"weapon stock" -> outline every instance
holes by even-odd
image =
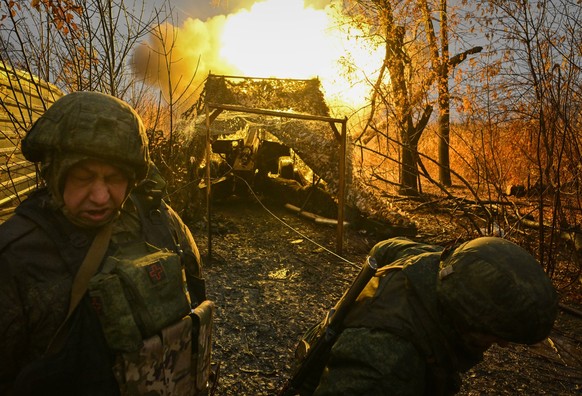
[[[344,293],[340,299],[330,311],[326,317],[322,327],[317,336],[316,340],[308,348],[301,362],[294,372],[292,377],[287,381],[279,393],[279,396],[291,396],[297,394],[309,374],[313,373],[317,365],[322,363],[318,359],[321,355],[328,352],[343,328],[343,322],[354,302],[371,278],[375,275],[377,268],[377,263],[374,257],[368,256],[362,268],[350,286]]]

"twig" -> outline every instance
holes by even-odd
[[[582,311],[579,310],[561,303],[560,302],[559,307],[560,309],[578,317],[581,317],[582,319]]]

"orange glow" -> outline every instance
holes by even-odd
[[[222,46],[220,54],[231,63],[237,66],[243,74],[249,75],[271,77],[307,78],[319,75],[330,68],[334,52],[333,44],[325,32],[331,22],[324,10],[304,9],[302,1],[271,0],[264,2],[256,3],[250,11],[244,10],[227,18],[222,38]]]
[[[221,15],[207,20],[187,19],[181,27],[168,30],[175,34],[172,59],[174,60],[172,74],[178,74],[182,81],[189,81],[197,63],[196,80],[202,81],[210,71],[215,74],[228,74],[255,77],[304,78],[318,77],[321,81],[328,104],[335,112],[343,115],[357,109],[366,102],[383,56],[382,49],[363,37],[355,27],[345,28],[340,13],[341,1],[334,0],[324,9],[305,6],[304,0],[265,0],[256,2],[250,7],[225,16]],[[149,53],[164,53],[158,49]],[[149,47],[160,47],[153,44]]]
[[[382,53],[370,43],[354,37],[360,33],[352,28],[349,38],[341,29],[341,17],[337,11],[339,5],[318,9],[304,6],[303,0],[268,0],[256,3],[248,10],[242,10],[227,17],[222,35],[220,55],[230,64],[235,65],[243,75],[265,77],[296,78],[308,78],[319,77],[325,90],[326,98],[331,106],[344,105],[356,107],[364,103],[371,86],[363,80],[374,78],[376,68],[382,64]],[[351,63],[353,70],[349,74],[342,68],[340,61]]]

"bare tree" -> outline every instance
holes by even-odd
[[[494,102],[496,113],[488,112],[489,116],[496,116],[496,126],[508,128],[518,123],[522,126],[521,134],[527,134],[531,145],[523,145],[518,153],[529,162],[528,186],[538,192],[536,213],[539,230],[539,258],[546,263],[549,272],[553,271],[555,238],[566,230],[580,226],[578,218],[580,211],[580,168],[581,156],[580,143],[581,107],[580,75],[581,55],[579,49],[582,42],[581,30],[582,8],[578,2],[566,0],[550,1],[505,1],[488,1],[489,6],[481,19],[498,51],[494,66],[495,74],[489,76],[496,84],[490,97]]]
[[[452,71],[471,55],[480,52],[483,48],[462,43],[457,43],[459,48],[466,48],[451,57],[449,51],[449,37],[451,30],[447,1],[412,0],[399,2],[387,1],[369,1],[359,0],[352,3],[350,10],[360,27],[366,27],[375,38],[381,37],[385,50],[385,57],[380,69],[379,77],[374,82],[369,123],[360,137],[366,142],[374,135],[378,128],[371,128],[371,123],[387,115],[389,119],[388,124],[393,124],[399,132],[399,141],[401,145],[400,189],[402,193],[414,195],[420,191],[419,165],[422,168],[418,151],[418,145],[431,118],[433,107],[438,104],[439,168],[439,179],[442,186],[447,187],[451,185],[451,175],[449,154],[450,146],[450,118],[451,96],[449,85]],[[434,178],[430,177],[426,179],[433,182]],[[459,24],[455,18],[455,27]]]
[[[190,148],[195,137],[194,126],[196,118],[190,114],[184,117],[183,113],[192,106],[200,89],[193,85],[198,72],[198,64],[191,64],[181,57],[180,44],[179,29],[176,30],[173,15],[167,11],[163,6],[160,15],[171,15],[165,20],[159,20],[152,29],[147,40],[142,43],[133,55],[132,64],[138,75],[146,83],[159,88],[156,98],[150,97],[150,109],[156,109],[156,113],[151,115],[157,127],[149,130],[151,154],[165,180],[171,193],[174,206],[181,208],[191,208],[197,204],[192,197],[194,189],[188,188],[191,184],[198,183],[197,175],[195,170],[198,164],[193,162]]]
[[[365,141],[378,134],[379,129],[373,125],[379,119],[388,117],[396,127],[401,147],[400,186],[400,192],[407,195],[418,195],[420,184],[418,168],[418,143],[432,113],[433,107],[428,98],[428,89],[426,82],[422,77],[428,66],[426,54],[414,39],[419,28],[418,19],[418,10],[405,1],[396,9],[390,1],[355,1],[350,10],[351,14],[361,30],[369,32],[370,36],[380,37],[385,50],[383,63],[378,76],[373,85],[373,92],[371,102],[371,114],[366,128],[356,140],[365,139]],[[407,18],[401,17],[408,14]]]
[[[36,118],[62,93],[80,90],[88,90],[105,92],[124,99],[142,110],[144,103],[160,105],[147,99],[153,97],[159,89],[136,77],[129,61],[137,45],[173,11],[167,6],[163,13],[156,9],[147,8],[145,2],[134,0],[45,0],[21,1],[0,0],[0,70],[12,86],[2,92],[2,107],[4,118],[10,120],[15,134],[8,139],[17,153],[20,139]],[[156,118],[145,119],[148,128],[156,129]]]
[[[434,18],[429,0],[419,0],[418,5],[422,12],[425,25],[425,30],[431,57],[432,69],[436,82],[438,95],[438,107],[439,111],[438,118],[439,154],[439,180],[441,184],[448,187],[452,185],[451,177],[449,149],[450,145],[450,113],[451,101],[449,89],[449,82],[451,70],[465,60],[469,55],[481,52],[482,46],[475,46],[451,57],[449,53],[449,12],[447,6],[447,0],[439,0],[437,5],[440,18]],[[439,41],[435,32],[434,21],[438,21]]]
[[[127,97],[128,93],[135,94],[136,80],[129,61],[137,44],[147,36],[155,25],[165,17],[155,9],[148,12],[143,1],[131,0],[67,0],[49,1],[15,2],[3,0],[1,13],[5,15],[0,36],[0,45],[5,61],[15,68],[22,69],[56,85],[65,92],[80,90],[93,90],[107,93],[126,99],[132,103],[135,98]]]

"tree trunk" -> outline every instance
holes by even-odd
[[[414,196],[419,194],[419,180],[417,162],[417,147],[408,139],[407,143],[403,141],[401,157],[400,182],[401,186],[399,192],[404,195],[409,196]],[[406,130],[402,135],[403,138],[408,138],[411,134],[411,130]]]
[[[438,93],[439,114],[438,119],[438,129],[439,137],[438,146],[439,180],[442,185],[447,186],[451,186],[450,152],[450,96],[448,83],[450,71],[464,60],[466,59],[468,55],[480,52],[483,47],[474,47],[449,59],[449,48],[448,33],[449,31],[447,9],[447,0],[440,0],[440,24],[439,28],[440,38],[440,48],[436,38],[436,35],[431,16],[431,11],[427,0],[419,0],[418,3],[423,13],[426,30],[431,56],[432,67],[435,75]]]
[[[449,149],[450,145],[450,99],[448,82],[449,74],[449,65],[448,61],[449,57],[448,29],[447,8],[447,0],[441,0],[441,22],[440,31],[442,52],[439,73],[437,77],[439,97],[439,118],[438,122],[439,134],[439,180],[441,184],[448,187],[452,185],[451,180]]]
[[[438,120],[439,142],[439,180],[441,184],[448,187],[452,185],[451,179],[450,162],[450,110],[450,99],[447,78],[448,70],[445,75],[439,77],[439,115]]]
[[[414,127],[411,114],[411,108],[405,74],[405,53],[403,48],[404,44],[404,28],[400,26],[396,26],[392,25],[388,25],[388,31],[393,33],[387,35],[388,38],[386,44],[388,48],[386,52],[386,61],[392,83],[392,94],[395,112],[395,118],[400,132],[401,144],[401,152],[402,162],[400,172],[400,181],[401,187],[400,192],[405,195],[418,195],[418,181],[417,152],[416,154],[418,140],[415,135],[417,129]]]

